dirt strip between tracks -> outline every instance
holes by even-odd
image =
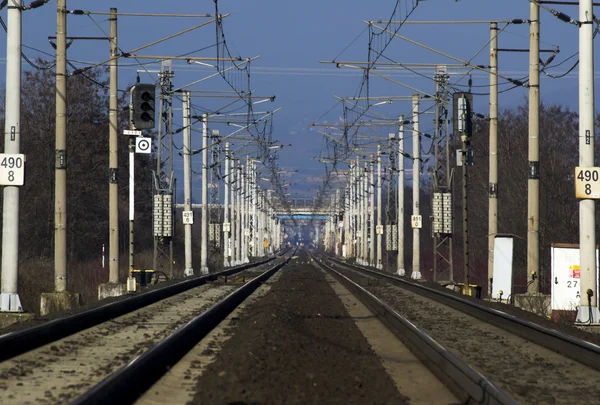
[[[368,322],[372,315],[355,317],[349,315],[339,295],[351,295],[346,291],[334,291],[331,284],[336,283],[310,264],[306,255],[300,255],[300,262],[292,262],[282,270],[278,280],[271,284],[268,294],[246,307],[235,321],[235,327],[227,330],[231,337],[222,344],[216,355],[215,361],[208,365],[197,381],[195,398],[189,403],[214,405],[223,404],[400,404],[413,403],[407,394],[413,392],[407,385],[415,382],[408,379],[404,389],[385,371],[396,359],[389,355],[386,368],[359,328],[356,322]],[[405,361],[404,368],[423,367],[413,359]],[[448,400],[441,403],[453,403],[453,397],[442,387]],[[385,339],[385,334],[380,334],[377,339]],[[403,368],[397,362],[396,368]]]
[[[510,333],[446,306],[375,278],[353,271],[343,270],[342,273],[357,282],[391,306],[399,313],[429,334],[446,348],[454,353],[522,404],[563,404],[568,405],[597,403],[600,396],[600,372],[592,369]]]

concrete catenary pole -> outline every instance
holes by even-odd
[[[344,242],[346,246],[346,257],[352,257],[354,250],[353,248],[354,234],[353,222],[354,214],[354,163],[352,160],[350,163],[350,178],[348,182],[348,205],[347,203],[348,211],[344,215],[344,219],[348,221],[347,226],[344,237],[345,237]]]
[[[348,183],[344,190],[343,199],[344,197],[343,211],[344,209],[343,222],[343,232],[341,236],[342,250],[340,253],[343,257],[348,257],[348,242],[349,228],[350,222],[349,220],[350,216],[350,188]],[[351,176],[351,170],[350,168],[349,176]]]
[[[363,194],[362,169],[360,165],[360,159],[357,159],[357,219],[356,217],[357,225],[357,261],[359,264],[363,264],[363,253],[362,246],[364,242],[363,237],[363,220],[364,216],[363,207]]]
[[[244,178],[243,185],[244,183],[243,209],[244,213],[243,216],[244,220],[243,225],[243,231],[244,235],[243,238],[244,242],[243,253],[243,258],[242,256],[243,263],[249,263],[249,243],[251,234],[250,223],[250,208],[251,190],[250,173],[251,173],[249,156],[246,156],[246,164],[244,168]]]
[[[420,216],[420,145],[419,112],[419,95],[416,94],[412,96],[413,132],[413,216]],[[413,229],[413,254],[411,279],[421,279],[420,264],[420,229],[415,227]]]
[[[248,257],[248,237],[249,233],[248,224],[248,201],[249,197],[248,188],[248,155],[246,158],[246,164],[241,166],[241,199],[242,205],[241,209],[242,213],[241,232],[241,253],[242,251],[241,262],[245,264]]]
[[[184,211],[192,213],[192,191],[191,152],[191,120],[190,105],[191,103],[189,91],[184,91],[182,96],[183,102],[183,147],[184,173]],[[186,223],[184,227],[185,261],[185,266],[184,275],[188,277],[194,275],[192,255],[192,224]]]
[[[119,217],[118,213],[119,199],[118,191],[119,187],[118,182],[118,117],[119,113],[118,108],[118,61],[117,56],[119,52],[117,38],[117,8],[111,8],[109,20],[110,24],[110,53],[111,57],[109,71],[109,184],[109,283],[119,283]]]
[[[489,180],[488,199],[489,203],[488,212],[488,297],[491,297],[492,291],[494,260],[493,262],[494,243],[497,232],[498,224],[498,163],[497,146],[498,124],[498,75],[497,77],[498,65],[497,53],[498,45],[498,23],[492,22],[490,26],[490,110],[489,133]]]
[[[230,191],[231,178],[230,173],[230,161],[229,142],[225,142],[225,185],[224,189],[225,193],[224,198],[224,228],[226,228],[224,232],[224,267],[230,267],[230,262],[229,258],[230,256],[230,239],[229,237],[231,229],[230,210],[230,203],[229,199]]]
[[[368,182],[368,196],[370,200],[370,211],[369,220],[370,224],[369,231],[369,264],[372,268],[376,265],[375,256],[375,206],[374,202],[375,198],[374,185],[375,178],[374,173],[374,157],[372,153],[369,164],[370,178]]]
[[[579,11],[579,19],[582,23],[579,28],[579,145],[580,155],[578,164],[582,167],[595,167],[594,150],[594,126],[595,122],[594,97],[594,59],[593,36],[593,8],[592,0],[580,0]],[[596,225],[595,208],[595,201],[591,199],[582,199],[580,203],[580,280],[581,296],[577,314],[576,323],[594,325],[600,325],[600,312],[598,308],[598,294],[596,260],[596,240],[595,229]]]
[[[350,170],[349,195],[349,211],[347,215],[349,223],[348,224],[348,232],[346,236],[346,243],[347,257],[353,257],[355,249],[354,248],[354,218],[355,196],[355,164],[352,160]]]
[[[363,211],[362,215],[363,223],[363,243],[362,247],[363,255],[363,265],[369,265],[368,256],[368,250],[369,248],[368,243],[369,235],[368,231],[369,211],[369,190],[370,192],[368,175],[369,167],[370,162],[364,161],[364,167],[363,186],[362,190],[363,200]]]
[[[382,209],[381,196],[382,188],[381,190],[382,182],[381,153],[381,145],[378,145],[377,158],[377,223],[377,227],[380,228],[382,227]],[[376,262],[376,266],[379,270],[383,268],[382,259],[382,236],[381,232],[377,232],[377,247]]]
[[[540,276],[539,265],[539,180],[540,176],[539,157],[539,108],[540,98],[539,89],[540,21],[540,6],[538,2],[530,2],[530,40],[529,93],[529,128],[528,135],[529,139],[528,156],[529,163],[528,172],[528,212],[527,267],[529,275],[532,279],[528,287],[528,293],[538,293]]]
[[[241,229],[240,223],[239,198],[239,178],[238,174],[239,168],[238,169],[237,159],[231,151],[230,153],[231,170],[230,172],[231,180],[229,183],[231,198],[231,212],[230,221],[232,222],[231,229],[232,240],[231,241],[232,255],[231,265],[235,266],[239,264],[239,229]]]
[[[66,130],[67,119],[66,115],[67,103],[66,60],[66,42],[67,20],[66,0],[57,0],[56,69],[56,98],[55,143],[55,217],[54,221],[55,231],[55,292],[67,291],[67,202],[66,175],[67,169]]]
[[[336,189],[335,199],[334,204],[334,218],[337,217],[337,220],[333,220],[334,244],[334,255],[337,257],[340,253],[339,248],[341,241],[340,233],[341,229],[340,225],[344,226],[343,225],[343,221],[339,223],[339,217],[338,215],[339,211],[342,211],[342,208],[340,204],[340,189]]]
[[[241,247],[240,264],[245,263],[245,259],[247,258],[247,239],[246,235],[247,223],[246,224],[247,216],[247,202],[248,194],[246,188],[246,180],[247,164],[245,165],[241,164],[239,173],[240,179],[240,204],[241,202],[240,211],[241,227],[239,235],[240,235],[240,249]]]
[[[237,251],[236,256],[236,265],[242,264],[243,260],[243,246],[244,242],[243,229],[243,206],[244,202],[243,183],[243,165],[241,164],[241,160],[236,158],[236,180],[237,202],[237,210],[236,235],[237,233],[236,247]]]
[[[9,3],[8,10],[7,45],[6,76],[5,121],[5,154],[20,154],[20,125],[21,73],[22,21],[21,0],[16,0]],[[2,265],[0,311],[5,312],[22,312],[22,307],[18,293],[18,262],[19,240],[19,186],[5,186],[3,191],[2,246]]]
[[[257,256],[257,207],[258,203],[257,198],[256,171],[255,161],[251,161],[250,168],[250,189],[252,209],[251,222],[250,228],[251,234],[251,241],[250,245],[253,258]]]
[[[398,213],[397,214],[398,221],[397,226],[397,244],[398,248],[397,267],[397,275],[401,276],[405,276],[404,247],[404,181],[405,177],[404,160],[404,147],[405,143],[404,140],[405,136],[404,125],[404,116],[400,114],[399,118],[398,141],[398,150],[399,152],[397,157],[398,165],[397,188],[398,197],[397,208]]]
[[[202,132],[202,195],[201,242],[201,273],[204,275],[208,274],[208,203],[209,205],[208,196],[208,114],[203,112],[202,119],[203,127]]]

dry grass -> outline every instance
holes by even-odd
[[[39,315],[40,305],[40,294],[54,291],[54,262],[50,259],[23,261],[20,265],[18,290],[24,310]],[[80,305],[86,305],[98,301],[98,286],[103,283],[107,283],[109,278],[109,266],[107,260],[103,269],[100,257],[84,262],[68,262],[68,291],[80,294]],[[153,269],[153,249],[137,252],[134,257],[135,269]],[[183,278],[184,266],[183,250],[175,248],[173,269],[175,278]],[[119,280],[124,283],[129,275],[129,257],[127,252],[123,252],[119,259]],[[207,263],[213,272],[222,268],[222,257],[218,252],[211,251]],[[193,268],[196,274],[200,274],[200,248],[199,239],[194,242]],[[163,266],[168,266],[168,261],[162,260]]]

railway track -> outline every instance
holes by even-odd
[[[45,403],[72,403],[76,404],[107,403],[132,403],[187,352],[265,281],[291,259],[289,252],[285,257],[266,260],[183,282],[116,302],[25,330],[0,336],[0,351],[2,358],[0,365],[0,404]]]
[[[520,403],[540,403],[559,404],[594,403],[600,395],[600,389],[597,383],[600,379],[600,347],[574,337],[461,298],[457,296],[374,270],[348,264],[320,255],[318,261],[357,291],[364,301],[376,306],[378,315],[392,324],[408,323],[423,331],[483,377],[478,382],[487,381]],[[481,388],[473,387],[474,391],[464,390],[478,403],[481,399]],[[447,364],[437,365],[437,373],[448,371]],[[456,374],[459,378],[451,377],[455,381],[461,378],[456,367],[450,374]],[[421,355],[427,361],[435,363],[426,353]]]

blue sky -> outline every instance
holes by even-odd
[[[308,126],[322,117],[320,122],[337,122],[342,111],[333,96],[353,96],[362,78],[356,70],[318,63],[323,60],[342,60],[365,61],[367,53],[367,37],[363,20],[387,20],[396,0],[346,0],[342,1],[308,0],[297,2],[281,0],[220,0],[220,12],[232,14],[224,22],[227,41],[233,54],[245,57],[261,56],[252,66],[252,87],[260,95],[276,95],[276,102],[260,104],[266,109],[283,108],[276,116],[274,138],[294,147],[280,150],[280,166],[299,170],[293,181],[304,183],[307,177],[321,176],[322,166],[312,159],[320,153],[323,144],[321,135]],[[489,25],[406,25],[400,30],[400,34],[461,59],[480,64],[488,64]],[[439,20],[507,20],[517,18],[527,19],[529,15],[529,0],[422,0],[408,21]],[[184,0],[168,2],[153,0],[102,1],[78,0],[68,2],[67,8],[106,12],[111,7],[117,7],[119,12],[175,13],[214,13],[213,0]],[[121,17],[119,21],[119,46],[126,51],[197,24],[201,19]],[[51,0],[46,6],[24,13],[23,28],[23,44],[53,54],[47,37],[55,34],[56,14],[56,0]],[[542,49],[561,49],[554,63],[560,62],[577,51],[579,34],[576,26],[563,23],[542,9]],[[212,25],[141,52],[147,55],[177,55],[211,45],[214,41],[214,26]],[[570,76],[559,80],[542,77],[541,90],[542,102],[559,103],[577,110],[577,68]],[[404,63],[454,63],[448,59],[396,38],[386,50],[386,57]],[[80,36],[100,36],[104,33],[96,25],[109,32],[106,16],[70,16],[68,20],[68,34]],[[108,46],[101,41],[74,43],[69,50],[68,59],[89,62],[105,60],[108,55]],[[500,73],[512,78],[521,78],[527,75],[528,53],[501,53],[499,57]],[[499,47],[504,48],[527,48],[529,26],[525,24],[509,26],[499,37]],[[211,72],[209,68],[190,66],[182,62],[175,62],[175,86],[198,79]],[[433,92],[434,82],[407,72],[394,71],[388,76],[424,91]],[[411,91],[381,79],[372,81],[372,95],[411,95]],[[527,95],[526,89],[515,89],[500,96],[500,108],[511,108],[523,103]],[[130,60],[121,62],[120,89],[134,82],[137,67]],[[407,103],[394,103],[376,111],[391,117],[401,113],[409,115],[410,107]],[[486,113],[489,101],[486,96],[475,98],[475,111]],[[473,86],[484,86],[490,82],[484,73],[473,73]],[[578,7],[554,6],[574,18],[578,16]],[[217,89],[220,84],[213,80],[195,89]],[[576,58],[555,69],[553,73],[563,73]],[[49,57],[30,49],[24,49],[29,57]],[[0,58],[0,77],[5,77],[5,58]],[[214,56],[214,48],[210,48],[199,55]],[[0,55],[5,56],[5,40],[0,42]],[[212,101],[203,99],[198,103],[210,108]],[[230,128],[221,127],[221,134],[227,134]],[[485,86],[473,91],[487,92]],[[175,112],[175,119],[180,120],[180,112]],[[193,200],[198,201],[199,191]],[[6,19],[6,9],[1,13]],[[473,56],[483,47],[478,56]]]

